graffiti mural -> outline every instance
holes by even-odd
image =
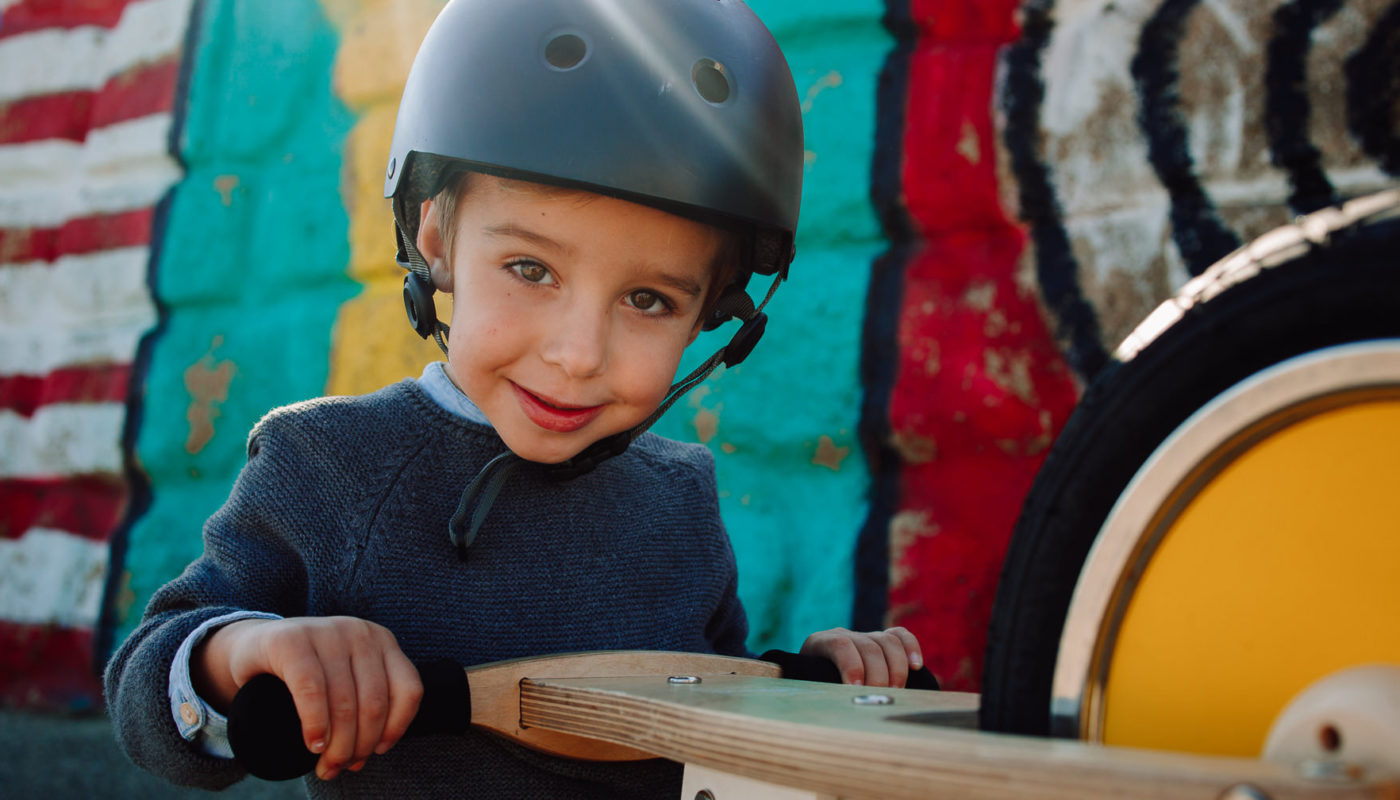
[[[1083,384],[1097,373],[1121,340],[1160,302],[1218,258],[1294,216],[1396,183],[1400,4],[1384,1],[1078,0],[974,3],[933,0],[890,0],[886,19],[898,42],[882,73],[878,151],[871,185],[891,246],[874,268],[866,326],[863,439],[872,467],[872,506],[860,539],[856,622],[865,628],[896,621],[913,628],[935,653],[931,660],[949,688],[976,689],[987,620],[1008,536],[1028,484]]]

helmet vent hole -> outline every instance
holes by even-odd
[[[722,65],[710,59],[699,59],[692,68],[692,79],[697,90],[703,99],[712,104],[722,104],[729,99],[731,92],[730,81]]]
[[[546,60],[551,67],[561,71],[571,70],[580,65],[585,59],[588,53],[587,43],[578,35],[566,33],[554,37],[546,45],[544,55]]]

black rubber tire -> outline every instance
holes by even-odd
[[[1127,344],[1089,386],[1034,481],[1014,531],[1000,579],[989,628],[979,716],[982,730],[1049,736],[1051,687],[1065,616],[1081,567],[1110,509],[1139,468],[1166,437],[1201,406],[1250,375],[1286,359],[1318,349],[1349,342],[1400,337],[1400,189],[1320,211],[1266,235],[1226,257],[1184,287],[1172,302],[1181,313],[1173,322],[1170,309],[1158,309],[1126,340],[1137,353],[1125,355]]]

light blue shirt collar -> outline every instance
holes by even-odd
[[[482,411],[457,387],[447,375],[445,370],[446,362],[436,361],[427,365],[418,381],[421,388],[428,394],[431,399],[448,412],[472,422],[493,427]]]

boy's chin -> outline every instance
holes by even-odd
[[[582,441],[576,444],[572,442],[564,442],[512,441],[508,439],[504,442],[514,454],[525,460],[542,464],[561,464],[581,453],[592,441]]]

